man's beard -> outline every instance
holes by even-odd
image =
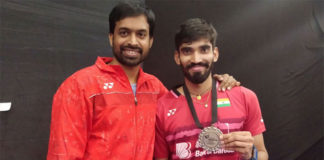
[[[184,67],[181,63],[181,67],[185,77],[191,82],[195,84],[199,84],[203,82],[207,79],[210,74],[213,67],[213,62],[209,63],[211,64],[201,62],[199,63],[192,63]],[[207,68],[207,69],[204,73],[200,72],[194,72],[192,76],[189,72],[189,70],[190,68],[195,66],[197,65],[202,66]]]
[[[113,53],[118,62],[126,66],[133,67],[138,65],[144,61],[146,59],[147,55],[148,54],[143,54],[143,49],[139,47],[135,46],[127,45],[129,46],[120,46],[120,47],[119,51],[116,51],[114,47],[113,49]],[[139,57],[128,57],[123,54],[123,51],[127,48],[133,50],[135,50],[140,53]]]

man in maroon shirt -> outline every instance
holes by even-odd
[[[157,112],[156,127],[155,158],[159,160],[172,159],[202,159],[225,160],[268,160],[268,155],[264,143],[262,134],[265,130],[260,108],[257,98],[254,92],[244,87],[235,87],[230,90],[223,92],[216,91],[219,85],[212,77],[211,71],[214,63],[218,60],[219,53],[217,47],[215,46],[217,33],[213,26],[209,23],[202,19],[194,18],[186,21],[181,25],[179,30],[175,37],[176,49],[174,56],[175,61],[181,68],[184,74],[184,85],[174,89],[159,99]]]

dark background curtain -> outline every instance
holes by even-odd
[[[199,17],[212,21],[219,34],[217,43],[220,53],[220,58],[215,67],[214,73],[230,73],[245,86],[255,91],[258,96],[265,121],[267,130],[264,134],[266,145],[272,160],[323,160],[323,154],[323,65],[324,43],[324,2],[319,0],[243,0],[146,0],[146,3],[156,12],[157,24],[154,40],[154,44],[149,57],[144,64],[144,70],[157,76],[169,88],[182,82],[182,76],[180,71],[173,61],[173,53],[174,47],[173,36],[179,24],[187,18]],[[97,56],[112,56],[107,37],[108,31],[108,15],[112,8],[119,0],[95,0],[91,1],[83,0],[12,0],[8,1],[0,0],[0,102],[12,101],[12,109],[7,112],[0,112],[0,160],[32,160],[45,159],[47,151],[49,132],[52,96],[63,80],[77,70],[94,63]]]

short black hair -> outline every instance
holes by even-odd
[[[175,36],[175,44],[176,50],[179,50],[180,45],[184,43],[187,43],[195,41],[199,39],[204,38],[208,39],[211,43],[214,48],[216,45],[217,32],[213,25],[205,20],[200,18],[193,18],[187,20],[183,23],[180,25],[180,29],[178,31]]]
[[[149,25],[149,31],[150,37],[153,37],[153,35],[155,24],[155,15],[153,11],[150,8],[146,7],[144,3],[136,2],[130,3],[132,2],[121,2],[113,8],[114,9],[110,12],[109,19],[109,31],[111,35],[112,33],[113,35],[116,24],[116,22],[128,17],[135,17],[143,14],[144,15],[146,16],[147,21]]]

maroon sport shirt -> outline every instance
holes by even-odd
[[[184,95],[182,95],[174,89],[167,94],[161,97],[158,102],[156,129],[155,158],[186,159],[203,159],[226,160],[234,160],[239,159],[239,154],[235,152],[222,149],[212,152],[204,151],[197,142],[199,134],[202,131],[196,126]],[[223,133],[227,133],[235,131],[250,131],[253,136],[257,135],[265,131],[265,125],[264,125],[258,100],[254,92],[244,87],[234,87],[233,89],[223,92],[217,92],[218,113],[217,122],[213,125],[220,129]],[[194,106],[201,124],[205,127],[210,126],[211,118],[211,93],[207,93],[203,95],[201,100],[193,99]],[[204,106],[207,102],[208,107]]]

